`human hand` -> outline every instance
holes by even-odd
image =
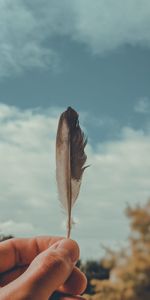
[[[0,243],[0,300],[47,300],[56,290],[62,293],[67,294],[77,295],[82,293],[86,286],[86,280],[85,276],[75,265],[79,257],[79,248],[76,242],[69,239],[64,239],[57,237],[35,237],[37,238],[21,239],[11,239]]]

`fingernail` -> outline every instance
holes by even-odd
[[[66,253],[70,258],[73,263],[77,262],[79,258],[79,248],[76,242],[72,240],[68,239],[63,239],[58,241],[49,248],[54,249],[65,250]]]

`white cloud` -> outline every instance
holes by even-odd
[[[150,113],[150,99],[147,97],[141,97],[137,102],[134,108],[135,112],[145,114]]]
[[[59,49],[53,47],[53,38],[63,37],[67,37],[81,43],[85,44],[91,49],[93,53],[101,54],[115,49],[126,44],[145,46],[150,46],[150,2],[147,0],[140,1],[134,0],[111,0],[107,1],[103,0],[78,0],[74,1],[66,0],[57,1],[51,0],[52,1],[45,0],[41,1],[35,0],[30,1],[20,0],[0,0],[0,77],[2,77],[19,74],[24,71],[34,68],[49,68],[47,67],[57,68],[59,63]]]
[[[16,222],[12,220],[8,220],[8,221],[1,223],[0,224],[0,230],[2,233],[3,235],[4,231],[7,236],[7,234],[9,235],[11,231],[11,235],[18,235],[22,234],[23,231],[25,235],[26,234],[31,235],[34,230],[33,225],[29,223],[21,222]]]
[[[93,1],[87,0],[78,0],[74,2],[74,6],[76,14],[76,19],[75,30],[73,34],[76,38],[90,46],[95,53],[101,53],[115,49],[125,44],[146,46],[150,46],[150,37],[149,33],[150,29],[150,2],[147,0],[142,1],[130,0],[125,1],[123,0],[111,0],[107,1],[103,0],[97,0]]]
[[[36,3],[35,0],[33,8],[28,8],[28,7],[23,0],[14,0],[13,2],[10,0],[0,0],[0,23],[1,27],[0,34],[0,76],[3,77],[18,74],[27,69],[38,68],[46,68],[50,65],[55,66],[56,62],[56,58],[55,53],[52,48],[49,48],[43,45],[45,44],[47,37],[47,29],[46,33],[43,27],[44,19],[42,22],[42,16],[38,18]]]
[[[59,109],[50,109],[46,111],[35,110],[21,110],[17,108],[1,104],[0,109],[0,208],[0,230],[7,234],[24,235],[22,236],[45,234],[65,234],[64,228],[61,226],[65,216],[61,212],[57,194],[55,178],[55,139]],[[127,223],[123,215],[123,211],[127,204],[131,204],[139,202],[144,202],[150,197],[150,186],[149,182],[150,174],[150,160],[148,159],[150,151],[150,134],[143,131],[144,130],[137,131],[127,127],[122,129],[120,135],[120,139],[101,143],[97,145],[95,151],[89,143],[87,147],[88,163],[92,165],[86,171],[84,177],[80,195],[73,213],[79,221],[73,230],[72,237],[75,238],[80,242],[82,255],[87,256],[100,254],[100,243],[115,243],[124,240],[127,235]],[[87,250],[89,246],[89,253]]]

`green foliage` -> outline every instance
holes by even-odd
[[[81,262],[81,260],[78,264],[78,266],[85,274],[87,278],[87,286],[86,293],[91,295],[95,293],[95,286],[91,283],[91,279],[97,279],[101,280],[108,279],[109,277],[109,268],[106,268],[102,266],[101,262],[93,261],[88,261],[84,263]]]

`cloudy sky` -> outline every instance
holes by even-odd
[[[0,178],[0,229],[2,233],[18,236],[49,235],[65,235],[65,217],[60,208],[57,192],[55,176],[55,137],[59,115],[69,105],[76,109],[80,114],[81,125],[88,136],[88,144],[87,148],[88,162],[91,166],[86,170],[79,199],[73,214],[77,223],[73,229],[72,238],[76,238],[81,247],[81,257],[86,258],[100,257],[103,252],[101,244],[116,247],[123,244],[127,239],[129,229],[128,224],[123,212],[128,204],[142,203],[146,202],[150,195],[150,90],[150,0],[92,0],[78,0],[74,1],[66,0],[0,0]]]

